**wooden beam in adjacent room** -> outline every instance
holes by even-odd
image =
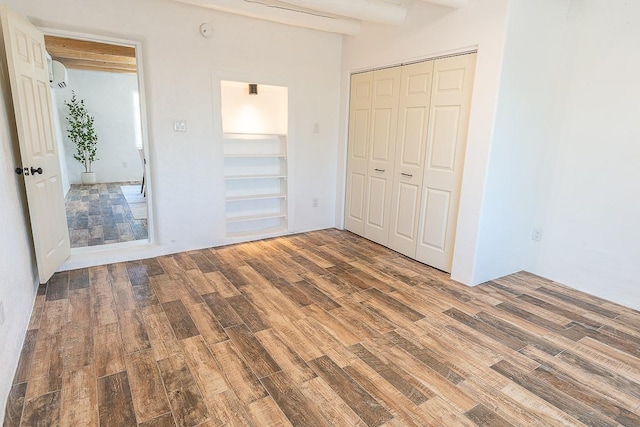
[[[103,43],[52,36],[45,36],[45,44],[47,50],[54,60],[61,62],[68,68],[113,72],[136,73],[137,69],[136,62],[135,51],[134,47]]]
[[[86,60],[66,59],[62,60],[53,56],[53,59],[62,62],[66,68],[71,69],[83,70],[98,71],[120,73],[127,73],[134,74],[137,72],[137,68],[135,64],[123,64],[112,62]]]

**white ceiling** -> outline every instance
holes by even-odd
[[[179,2],[240,15],[329,32],[350,35],[357,34],[360,30],[361,22],[370,22],[391,25],[399,25],[404,22],[407,12],[406,1],[423,1],[452,8],[459,8],[464,6],[469,0],[296,0],[172,0]]]

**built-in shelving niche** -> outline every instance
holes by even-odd
[[[225,194],[225,209],[227,237],[238,240],[264,237],[283,234],[289,230],[288,211],[288,166],[287,151],[288,107],[288,89],[284,87],[257,84],[257,94],[250,93],[248,82],[221,81]]]
[[[274,234],[288,231],[287,214],[287,139],[285,135],[249,134],[224,134],[224,160],[227,236],[232,237],[253,236],[257,234]]]

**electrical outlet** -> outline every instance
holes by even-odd
[[[315,134],[319,134],[320,132],[320,124],[318,123],[314,123],[313,132]]]
[[[173,128],[175,132],[186,132],[187,130],[187,124],[186,120],[174,120],[173,125],[174,125]]]
[[[317,208],[319,205],[319,198],[312,198],[312,206],[313,208]]]
[[[543,233],[543,230],[538,228],[534,228],[533,231],[532,236],[532,240],[537,241],[541,241]]]
[[[4,308],[3,303],[4,302],[0,301],[0,326],[4,324],[6,319],[5,316]]]

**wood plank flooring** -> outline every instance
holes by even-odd
[[[640,313],[523,272],[471,288],[452,282],[447,275],[352,234],[332,229],[304,234],[56,274],[39,292],[6,410],[5,426],[283,426],[640,426]]]

